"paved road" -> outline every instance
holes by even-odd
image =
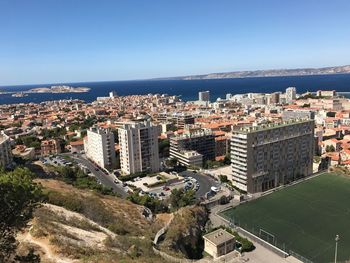
[[[219,183],[210,177],[204,174],[198,173],[194,173],[191,171],[185,171],[180,173],[181,176],[190,176],[196,179],[200,186],[197,192],[196,193],[196,197],[199,198],[205,196],[205,194],[211,190],[210,188],[213,186],[217,186],[218,184]]]
[[[112,188],[114,192],[118,194],[122,197],[124,198],[128,195],[127,194],[122,186],[121,181],[118,185],[114,183],[115,178],[111,175],[107,175],[100,170],[96,171],[96,167],[93,163],[86,159],[80,156],[74,156],[70,155],[75,161],[84,165],[91,171],[94,175],[105,187]]]

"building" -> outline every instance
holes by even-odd
[[[215,160],[215,135],[209,130],[197,130],[195,131],[188,131],[182,134],[170,138],[170,157],[178,159],[180,163],[186,165],[186,163],[181,161],[184,152],[189,151],[195,151],[203,156],[203,161],[211,160]]]
[[[235,236],[231,234],[225,230],[221,229],[219,229],[214,231],[203,236],[204,242],[204,251],[212,256],[214,259],[227,254],[235,250]]]
[[[31,160],[35,159],[36,155],[36,152],[34,147],[27,147],[24,145],[16,145],[15,149],[12,150],[12,154],[15,156],[18,156],[22,158],[27,160]]]
[[[203,155],[198,153],[197,151],[182,151],[184,152],[179,152],[176,157],[179,163],[180,163],[183,165],[190,167],[201,167],[203,164]]]
[[[306,118],[311,119],[315,119],[315,112],[310,110],[303,110],[297,109],[299,110],[286,110],[282,112],[282,120],[287,121],[287,120],[296,119],[304,119]]]
[[[115,91],[111,91],[110,93],[109,91],[109,97],[113,99],[113,98],[117,97],[117,93]]]
[[[195,119],[194,116],[187,114],[180,114],[182,115],[177,115],[172,118],[172,119],[175,123],[178,129],[182,129],[186,126],[185,125],[193,124],[195,123]]]
[[[11,150],[10,137],[5,134],[6,133],[1,132],[0,135],[0,166],[5,168],[11,166],[12,162],[13,162],[13,158]]]
[[[233,185],[244,191],[251,193],[262,192],[289,183],[302,177],[309,176],[312,172],[314,148],[314,120],[295,120],[278,124],[271,124],[254,127],[243,127],[239,130],[234,131],[231,141],[231,161]]]
[[[71,141],[68,146],[68,150],[69,149],[71,153],[79,153],[83,151],[84,149],[84,142],[83,140],[79,140],[77,141]]]
[[[278,92],[273,92],[275,93],[271,93],[270,96],[270,104],[278,104],[280,101],[280,93]]]
[[[316,96],[319,97],[336,97],[337,95],[336,91],[334,90],[324,91],[326,90],[319,90],[316,92]]]
[[[120,149],[120,159],[121,169],[123,174],[131,174],[139,172],[158,172],[160,165],[158,147],[158,136],[160,132],[160,127],[153,125],[148,121],[142,122],[134,122],[124,123],[122,127],[118,129]]]
[[[288,87],[286,90],[286,103],[288,103],[288,104],[293,102],[296,98],[296,88],[294,87]]]
[[[113,169],[116,165],[115,141],[114,133],[109,129],[104,129],[94,126],[87,131],[87,135],[84,139],[84,147],[85,153],[88,159],[92,161],[102,168],[107,169]]]
[[[43,140],[41,143],[41,155],[44,156],[53,155],[58,154],[62,152],[62,148],[61,143],[59,139],[51,139],[49,140]]]
[[[210,92],[208,91],[203,91],[199,92],[199,101],[203,101],[208,102],[210,101]]]

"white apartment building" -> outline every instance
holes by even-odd
[[[262,125],[254,127],[244,127],[239,130],[234,131],[231,141],[231,157],[232,177],[233,185],[244,191],[251,193],[263,192],[281,185],[287,184],[293,181],[312,174],[314,147],[314,120],[293,120],[283,123]]]
[[[87,157],[95,163],[102,168],[109,169],[116,167],[116,159],[115,148],[114,135],[110,129],[104,129],[97,127],[91,127],[87,132],[87,136],[84,142],[84,149]]]
[[[160,127],[152,125],[148,120],[143,122],[132,122],[124,123],[121,128],[118,129],[119,142],[120,146],[120,160],[121,170],[123,174],[131,174],[139,172],[155,172],[159,171],[160,163],[158,149],[158,136],[160,132]]]
[[[210,92],[208,91],[203,91],[199,92],[199,101],[203,101],[208,102],[210,101]]]
[[[288,87],[286,90],[286,103],[291,103],[294,102],[292,101],[296,99],[296,88],[294,87]]]
[[[10,137],[5,134],[6,133],[1,132],[0,135],[0,166],[5,168],[11,165],[13,160],[12,151],[11,153]]]

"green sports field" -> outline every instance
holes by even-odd
[[[350,178],[330,173],[326,173],[314,178],[250,202],[238,206],[222,213],[224,217],[235,222],[243,228],[260,236],[288,252],[291,250],[301,255],[314,262],[332,262],[334,259],[335,243],[334,239],[337,233],[341,236],[338,245],[338,262],[344,261],[350,259]],[[266,231],[275,236],[274,240],[270,235],[260,231],[259,229]]]

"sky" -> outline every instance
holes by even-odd
[[[269,0],[110,0],[0,0],[0,85],[12,85],[141,79],[244,70],[314,67],[350,65],[350,0],[295,0],[291,1]]]

